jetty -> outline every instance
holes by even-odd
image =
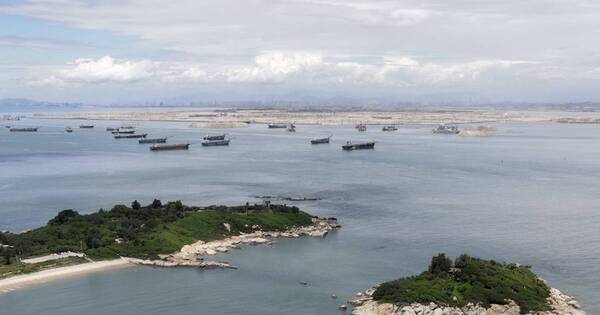
[[[157,151],[176,150],[188,150],[190,145],[191,144],[155,144],[150,147],[151,152],[152,151]]]
[[[140,138],[144,138],[148,135],[144,133],[145,134],[117,134],[113,137],[116,139],[125,139]]]
[[[342,145],[342,149],[348,151],[354,150],[369,149],[374,149],[375,143],[375,141],[364,142],[356,143],[352,143],[351,141],[347,141],[346,145]]]
[[[201,143],[203,147],[204,146],[228,146],[230,141],[229,139],[225,139],[221,140],[206,140]]]
[[[149,138],[139,139],[138,142],[140,144],[160,143],[166,143],[167,139],[166,137],[164,138]]]
[[[32,128],[10,128],[9,131],[14,132],[36,132],[38,131],[38,127],[34,127]]]

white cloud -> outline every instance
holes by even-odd
[[[514,66],[531,64],[524,61],[494,60],[481,60],[447,65],[431,63],[422,63],[412,58],[401,56],[389,56],[374,64],[340,61],[324,57],[321,53],[309,52],[266,52],[256,56],[252,64],[218,66],[191,64],[183,64],[179,62],[170,62],[118,60],[106,55],[98,59],[80,59],[59,69],[48,71],[42,79],[36,79],[33,84],[61,86],[72,84],[123,83],[152,80],[165,83],[246,84],[296,84],[303,85],[324,84],[347,85],[404,86],[445,84],[460,81],[474,80],[487,71],[508,69]]]
[[[157,67],[156,63],[145,60],[139,61],[117,60],[109,56],[105,56],[96,60],[90,59],[79,59],[74,62],[74,67],[60,71],[57,76],[67,82],[88,83],[119,82],[129,82],[143,80],[152,77]]]

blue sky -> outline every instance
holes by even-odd
[[[0,1],[0,97],[16,97],[92,103],[137,103],[163,100],[177,102],[208,100],[284,99],[345,96],[359,99],[425,102],[547,102],[600,101],[600,42],[600,2],[589,0],[522,1],[424,0],[389,1],[315,0],[176,1],[172,2],[156,0],[89,1],[77,0],[24,0],[20,1]]]

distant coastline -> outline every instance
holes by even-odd
[[[510,110],[506,111],[490,109],[456,110],[404,110],[388,111],[362,110],[321,111],[313,110],[299,111],[276,109],[187,109],[157,112],[143,111],[88,113],[35,114],[31,117],[37,119],[113,120],[118,121],[154,121],[187,122],[192,123],[200,127],[223,126],[239,127],[249,124],[290,123],[301,125],[353,125],[358,123],[383,125],[394,124],[429,124],[450,123],[454,124],[519,122],[526,123],[551,122],[564,123],[600,123],[600,112],[573,111],[527,110]]]

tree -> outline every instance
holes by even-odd
[[[59,212],[59,214],[54,218],[49,221],[49,224],[64,224],[73,219],[74,218],[79,216],[78,212],[71,209],[67,209]]]
[[[431,263],[429,267],[429,272],[435,275],[445,272],[448,272],[452,266],[452,260],[447,257],[446,257],[444,253],[441,253],[436,256],[432,257]]]
[[[151,205],[152,208],[161,208],[162,206],[162,202],[160,200],[156,199],[154,199]]]
[[[99,229],[98,229],[94,227],[87,230],[86,240],[85,238],[86,247],[90,249],[100,247],[102,234],[101,236]]]
[[[131,208],[135,210],[139,210],[141,207],[140,203],[136,200],[134,200],[131,205]]]

